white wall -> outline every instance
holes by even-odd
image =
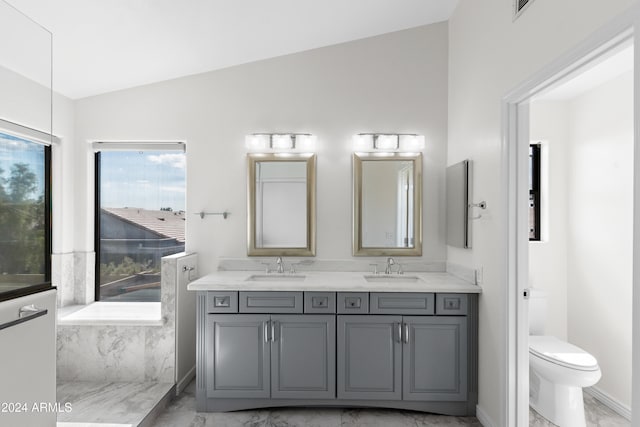
[[[632,308],[633,178],[633,72],[628,73],[571,101],[569,164],[566,172],[568,183],[568,220],[567,237],[568,259],[568,340],[590,352],[597,358],[603,374],[601,380],[596,386],[627,407],[631,406]]]
[[[545,328],[545,333],[567,340],[567,227],[568,223],[567,208],[568,185],[565,177],[568,170],[567,153],[570,135],[569,130],[569,109],[565,101],[547,102],[532,102],[530,112],[530,134],[532,143],[542,142],[542,175],[547,177],[543,183],[541,209],[547,213],[542,218],[543,240],[529,243],[529,283],[531,287],[543,289],[547,292],[547,314]]]
[[[502,169],[501,147],[502,141],[501,100],[510,91],[541,68],[584,39],[594,31],[639,1],[632,0],[589,1],[575,0],[554,1],[540,0],[533,1],[523,15],[514,22],[512,15],[513,2],[504,0],[462,0],[449,23],[449,139],[447,164],[452,164],[469,157],[474,161],[474,200],[486,200],[488,207],[482,219],[474,222],[473,237],[474,247],[470,250],[448,248],[448,261],[472,267],[484,267],[483,293],[480,299],[479,338],[479,409],[485,422],[498,426],[506,425],[506,363],[505,359],[507,304],[505,299],[507,279],[505,237],[507,222],[505,217],[503,183],[508,171]]]
[[[93,193],[92,164],[88,140],[183,140],[187,142],[187,250],[199,253],[201,275],[214,271],[219,257],[246,257],[246,168],[244,136],[252,132],[285,131],[309,132],[318,136],[317,167],[317,259],[351,259],[351,136],[359,132],[414,132],[426,136],[423,170],[424,260],[444,261],[446,257],[443,226],[444,177],[447,135],[447,23],[442,23],[291,55],[89,98],[77,101],[78,178],[76,196],[84,209],[78,210],[76,250],[93,250]],[[192,213],[202,211],[231,211],[227,220],[217,217],[200,218]]]
[[[34,82],[12,71],[0,66],[0,118],[18,124],[48,133],[51,132],[61,140],[52,146],[52,284],[58,287],[58,301],[73,301],[75,279],[73,261],[74,202],[74,106],[72,101],[56,93],[52,94],[50,89]],[[51,107],[54,111],[52,122]]]

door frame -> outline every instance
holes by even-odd
[[[525,294],[527,290],[529,265],[528,258],[528,149],[530,141],[529,132],[529,103],[533,97],[572,78],[589,66],[633,40],[635,28],[640,28],[640,5],[635,5],[592,34],[581,43],[539,71],[533,74],[502,98],[502,128],[501,161],[503,174],[501,182],[505,203],[503,207],[507,220],[504,246],[506,263],[505,284],[507,322],[504,355],[506,360],[504,390],[503,415],[506,425],[529,426],[528,314],[528,306]],[[634,135],[634,167],[633,290],[639,290],[633,293],[633,324],[640,325],[640,145],[640,83],[640,42],[634,44]],[[632,370],[640,373],[640,328],[634,328]],[[640,375],[635,375],[632,384],[632,409],[640,406]]]

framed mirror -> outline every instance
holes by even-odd
[[[353,197],[353,256],[370,256],[393,255],[420,256],[422,252],[422,154],[388,153],[355,153],[353,157]]]
[[[316,154],[248,154],[248,256],[315,256],[316,202],[315,188],[316,164]]]

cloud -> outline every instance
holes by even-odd
[[[148,155],[148,160],[155,164],[166,165],[176,168],[181,169],[185,169],[186,165],[186,158],[185,154],[181,153],[174,153],[170,154]]]
[[[170,192],[185,193],[185,187],[183,186],[161,186],[160,189],[161,191],[166,192]]]

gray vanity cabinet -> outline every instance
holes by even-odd
[[[205,333],[207,337],[206,362],[206,393],[209,398],[231,397],[236,398],[268,398],[270,394],[270,344],[267,340],[269,315],[221,314],[207,314]]]
[[[400,400],[402,396],[401,370],[402,366],[402,349],[400,341],[399,330],[402,320],[402,316],[352,315],[338,315],[338,399],[386,400]]]
[[[403,400],[430,401],[467,401],[467,317],[451,316],[404,316],[403,359]]]
[[[227,411],[278,406],[338,406],[398,408],[452,415],[475,415],[477,401],[478,295],[455,293],[341,292],[259,291],[222,291],[199,292],[197,299],[196,397],[198,411]]]
[[[274,326],[271,347],[271,377],[272,381],[271,398],[308,399],[328,399],[335,398],[335,315],[271,315],[271,321]]]
[[[286,315],[208,314],[206,330],[210,347],[206,353],[207,397],[214,398],[275,398],[306,399],[335,398],[335,315]]]
[[[467,344],[466,317],[441,316],[401,316],[368,315],[364,316],[338,316],[338,398],[347,399],[376,400],[451,401],[465,401],[467,397]]]

